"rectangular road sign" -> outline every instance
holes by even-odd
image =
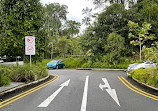
[[[35,46],[35,37],[33,36],[25,36],[25,46]]]
[[[35,55],[35,46],[25,46],[25,54],[28,55]]]

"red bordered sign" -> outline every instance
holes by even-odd
[[[35,44],[35,37],[33,36],[25,36],[25,45],[28,46],[34,46]]]
[[[28,55],[35,55],[35,46],[25,46],[25,54]]]
[[[33,36],[25,36],[25,54],[28,55],[35,55],[35,37]]]

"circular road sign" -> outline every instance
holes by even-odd
[[[30,46],[27,46],[27,51],[30,52],[34,52],[34,47]]]
[[[28,37],[27,40],[28,43],[33,43],[34,41],[33,37]]]

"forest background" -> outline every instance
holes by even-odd
[[[32,57],[33,63],[41,62],[44,61],[44,66],[51,59],[62,59],[66,62],[66,67],[73,67],[96,68],[126,68],[130,63],[139,62],[147,60],[157,61],[158,53],[158,0],[92,0],[96,8],[103,7],[105,8],[99,13],[92,14],[92,9],[86,7],[83,10],[83,14],[84,18],[82,23],[72,20],[67,20],[68,6],[57,3],[51,3],[44,6],[41,4],[39,0],[0,0],[0,42],[0,52],[1,56],[7,55],[8,61],[12,61],[16,56],[21,56],[21,58],[26,64],[29,60],[29,56],[25,56],[25,36],[36,36],[36,55]],[[82,32],[80,32],[80,28],[81,24],[86,24],[86,29]],[[110,6],[106,6],[106,2],[110,2]]]

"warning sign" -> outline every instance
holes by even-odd
[[[25,54],[28,55],[35,55],[35,37],[33,36],[26,36],[25,39]]]
[[[25,54],[28,55],[35,55],[35,46],[25,46]]]
[[[25,39],[25,45],[28,46],[34,46],[35,44],[35,37],[33,36],[26,36]]]

